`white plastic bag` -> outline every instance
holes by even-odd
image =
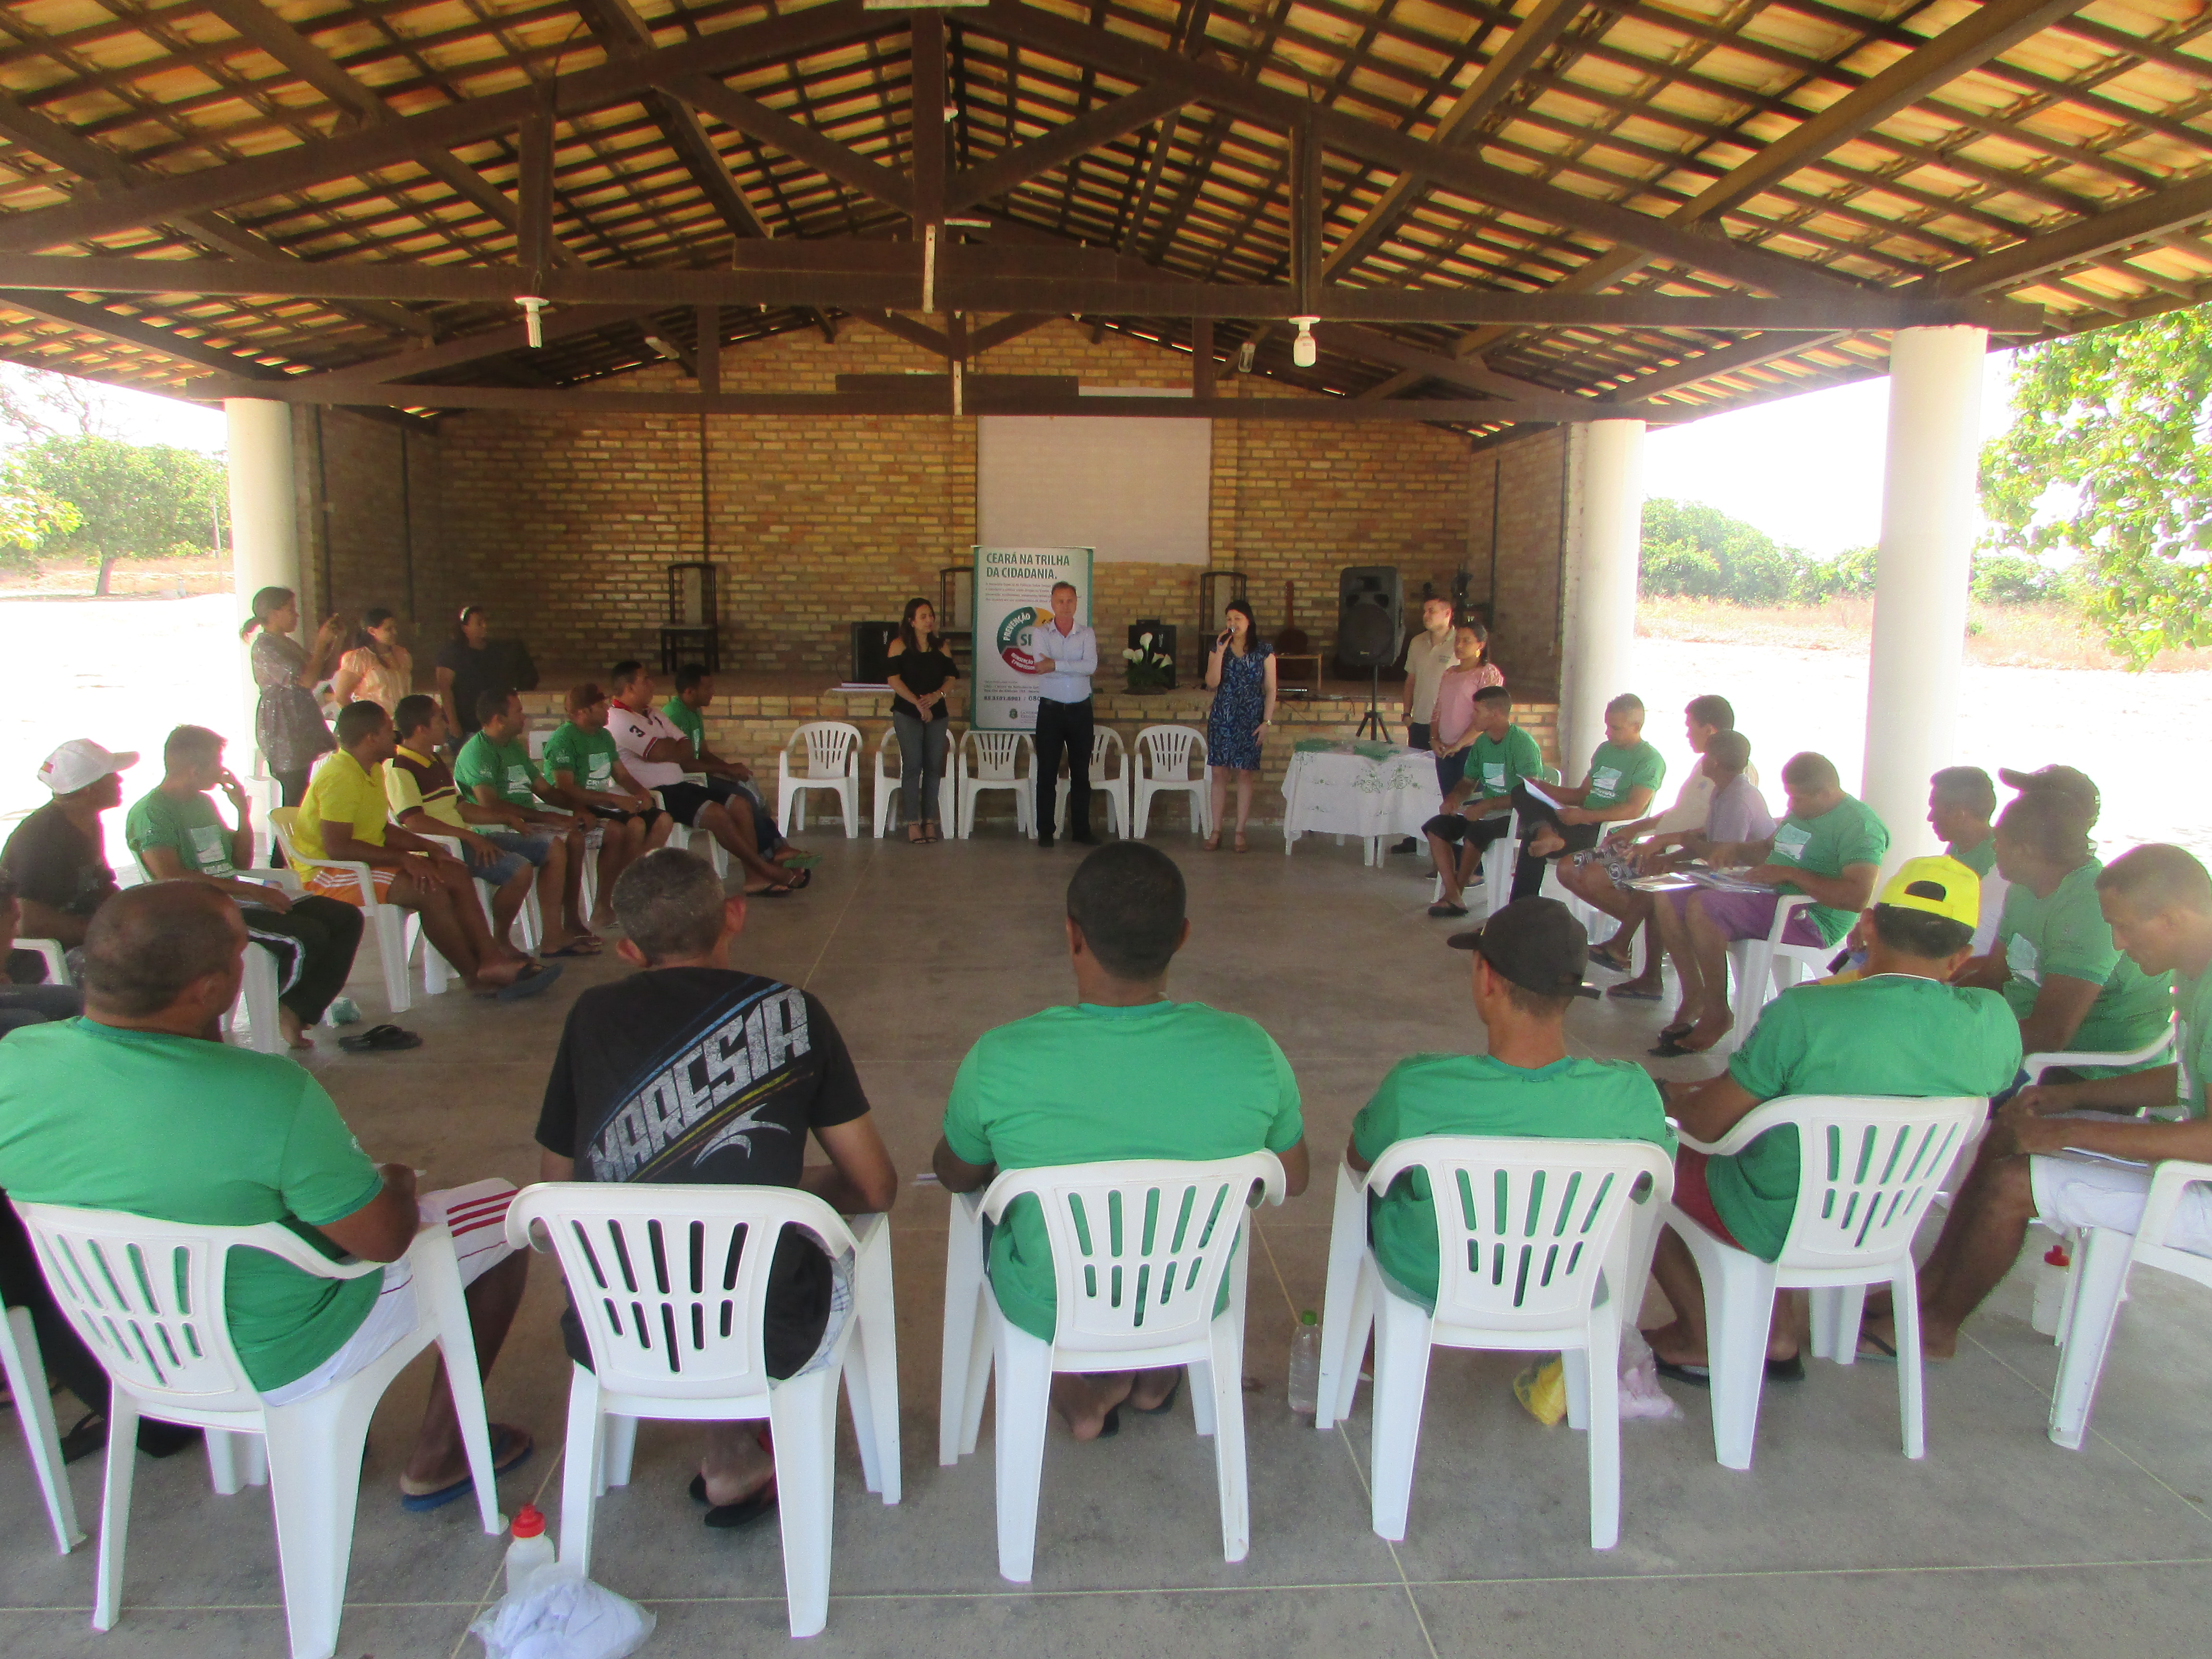
[[[1678,1404],[1660,1387],[1654,1355],[1640,1333],[1632,1327],[1622,1330],[1619,1393],[1620,1414],[1622,1419],[1679,1418],[1683,1414]]]
[[[556,1565],[540,1568],[516,1591],[509,1594],[472,1623],[469,1629],[483,1641],[489,1659],[624,1659],[642,1646],[656,1626],[654,1614],[586,1578],[574,1570]]]

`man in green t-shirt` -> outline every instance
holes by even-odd
[[[1428,912],[1434,918],[1467,915],[1463,889],[1476,878],[1484,851],[1510,829],[1514,792],[1525,780],[1541,779],[1546,770],[1535,738],[1513,722],[1510,695],[1503,685],[1482,687],[1474,694],[1472,708],[1475,732],[1458,779],[1443,799],[1443,811],[1423,826],[1443,890]]]
[[[592,925],[604,927],[613,919],[612,894],[621,874],[636,858],[666,843],[675,821],[630,775],[608,729],[609,697],[593,683],[570,687],[564,704],[568,719],[547,738],[543,753],[543,775],[555,802],[599,820],[601,840]]]
[[[2091,853],[2085,817],[2077,803],[2056,791],[2030,790],[2015,798],[1998,819],[1995,838],[1997,868],[2011,883],[1992,949],[1963,969],[1959,981],[2000,990],[2018,1019],[2026,1052],[2130,1054],[2157,1041],[2172,1015],[2168,977],[2147,975],[2118,946],[2100,908],[2096,883],[2102,866]],[[2126,1067],[2087,1065],[2075,1067],[2072,1075],[2100,1077]]]
[[[712,704],[716,690],[714,677],[700,664],[691,663],[679,666],[673,678],[673,695],[661,707],[662,716],[690,743],[692,753],[685,763],[687,769],[703,775],[709,796],[719,805],[736,798],[744,799],[750,810],[761,854],[777,863],[801,854],[786,841],[777,825],[776,816],[752,781],[752,770],[742,762],[728,760],[716,754],[707,741],[703,711]]]
[[[1164,987],[1170,962],[1189,936],[1183,878],[1173,861],[1146,842],[1121,841],[1089,854],[1068,884],[1065,927],[1079,1000],[985,1032],[961,1062],[932,1164],[941,1183],[954,1194],[981,1190],[1000,1171],[1139,1158],[1204,1161],[1270,1150],[1281,1160],[1289,1196],[1304,1191],[1310,1172],[1297,1086],[1280,1048],[1255,1021],[1202,1005],[1169,1001]],[[988,1273],[1001,1314],[1018,1328],[1047,1341],[1055,1331],[1056,1286],[1048,1240],[1034,1198],[1013,1204],[989,1242]],[[1148,1413],[1165,1408],[1182,1375],[1175,1369],[1096,1376],[1066,1372],[1054,1376],[1053,1400],[1079,1441],[1115,1431],[1121,1402]]]
[[[1988,951],[1994,941],[2009,884],[1996,871],[1993,820],[1996,813],[1996,789],[1987,772],[1977,767],[1946,767],[1932,775],[1927,822],[1945,844],[1946,854],[1972,868],[1981,880],[1981,906],[1973,946],[1977,957]]]
[[[1668,1109],[1686,1134],[1708,1143],[1719,1141],[1760,1103],[1788,1094],[1939,1098],[1992,1096],[2011,1081],[2021,1058],[2016,1031],[2001,1000],[1991,994],[1946,982],[1967,957],[1978,900],[1978,878],[1957,861],[1937,856],[1907,860],[1863,916],[1869,951],[1864,977],[1847,983],[1798,986],[1771,1000],[1724,1073],[1703,1083],[1668,1086]],[[1765,1133],[1738,1153],[1722,1158],[1685,1148],[1677,1155],[1674,1206],[1723,1241],[1771,1262],[1780,1255],[1797,1205],[1801,1151],[1794,1127]],[[1707,1329],[1703,1285],[1688,1247],[1671,1233],[1662,1234],[1653,1271],[1675,1315],[1672,1323],[1646,1333],[1663,1375],[1693,1382],[1705,1382]],[[1802,1322],[1794,1297],[1787,1310],[1779,1300],[1768,1345],[1770,1377],[1802,1380]]]
[[[588,816],[563,809],[527,751],[528,721],[517,693],[503,690],[483,693],[478,702],[479,729],[460,747],[453,772],[463,799],[503,817],[507,830],[520,836],[544,835],[550,840],[552,856],[538,865],[538,890],[545,936],[540,955],[550,957],[593,955],[603,947],[582,914],[581,887]],[[498,825],[477,830],[489,840],[501,842]]]
[[[1577,786],[1544,786],[1544,799],[1532,793],[1524,781],[1513,791],[1523,839],[1511,895],[1515,900],[1539,895],[1547,861],[1565,854],[1587,851],[1595,846],[1607,824],[1640,819],[1663,781],[1667,768],[1658,750],[1641,737],[1646,717],[1645,706],[1633,694],[1623,694],[1608,702],[1605,713],[1606,739],[1594,750],[1584,781]]]
[[[1455,935],[1447,942],[1471,952],[1473,1002],[1487,1034],[1486,1054],[1419,1054],[1397,1062],[1355,1119],[1345,1158],[1351,1170],[1364,1172],[1397,1141],[1432,1135],[1644,1140],[1674,1156],[1677,1143],[1650,1074],[1631,1063],[1569,1056],[1564,1020],[1578,995],[1589,945],[1585,931],[1559,902],[1540,897],[1511,902],[1492,915],[1480,930]],[[1393,1288],[1433,1313],[1439,1278],[1439,1243],[1427,1173],[1416,1170],[1401,1176],[1384,1195],[1370,1202],[1370,1239],[1379,1269]]]
[[[193,1224],[240,1227],[279,1221],[328,1255],[390,1264],[382,1274],[325,1279],[252,1249],[229,1253],[222,1297],[229,1335],[249,1380],[270,1404],[295,1404],[362,1370],[416,1325],[410,1251],[423,1221],[451,1227],[482,1364],[489,1370],[522,1294],[527,1259],[505,1244],[503,1214],[514,1189],[503,1181],[418,1196],[409,1164],[372,1164],[314,1077],[289,1060],[222,1043],[218,1020],[237,995],[248,935],[236,904],[207,885],[173,880],[126,890],[95,915],[84,945],[85,1018],[11,1033],[0,1073],[0,1182],[15,1201],[107,1210]],[[400,1485],[407,1508],[435,1508],[471,1491],[450,1390],[440,1370]],[[494,1425],[494,1462],[510,1468],[531,1449],[525,1431]]]
[[[277,1020],[286,1042],[294,1048],[313,1048],[308,1035],[349,978],[364,924],[361,908],[317,894],[294,899],[273,884],[240,878],[240,871],[252,867],[253,840],[249,798],[235,776],[222,763],[225,740],[209,728],[183,725],[173,730],[164,744],[164,776],[158,786],[128,811],[125,828],[126,843],[150,881],[191,880],[219,890],[239,904],[251,938],[275,957],[280,989]],[[209,794],[222,787],[235,814],[236,829],[225,828]]]
[[[1918,1279],[1923,1352],[1933,1358],[1954,1354],[1960,1327],[2018,1261],[2031,1220],[2057,1230],[2101,1227],[2132,1232],[2139,1226],[2154,1166],[2164,1160],[2212,1163],[2212,879],[2195,858],[2178,846],[2151,844],[2135,848],[2101,870],[2094,879],[2096,899],[2113,939],[2146,978],[2172,981],[2179,1026],[2179,1061],[2100,1078],[2023,1087],[1998,1112]],[[2195,1183],[2184,1188],[2163,1243],[2212,1257],[2212,1190]],[[1869,1338],[1891,1343],[1893,1327],[1887,1310],[1870,1306],[1864,1328]],[[2179,1121],[2142,1118],[2144,1110],[2174,1105],[2178,1097],[2188,1116]]]
[[[1805,945],[1834,945],[1842,939],[1871,896],[1890,835],[1871,808],[1843,792],[1833,763],[1808,750],[1792,757],[1782,771],[1789,812],[1771,837],[1709,847],[1706,858],[1716,869],[1744,869],[1729,889],[1694,886],[1668,893],[1653,911],[1654,933],[1677,967],[1682,1003],[1652,1052],[1664,1058],[1706,1050],[1723,1039],[1734,1024],[1728,997],[1727,947],[1734,940],[1768,937],[1782,896],[1802,894],[1814,900],[1790,918],[1781,942]]]

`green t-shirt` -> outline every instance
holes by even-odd
[[[125,828],[126,844],[150,879],[154,872],[145,866],[144,853],[150,847],[167,848],[174,853],[185,870],[228,879],[237,873],[231,857],[231,830],[224,826],[207,793],[198,792],[180,799],[157,788],[132,805],[126,816]]]
[[[1799,986],[1768,1002],[1751,1035],[1729,1061],[1729,1073],[1742,1088],[1762,1101],[1785,1095],[1844,1095],[1934,1098],[1992,1096],[2013,1084],[2022,1056],[2017,1023],[1996,994],[1908,975],[1883,975],[1845,983]],[[1765,1261],[1779,1257],[1799,1194],[1800,1149],[1795,1127],[1761,1134],[1739,1154],[1711,1158],[1705,1176],[1715,1211],[1740,1244]]]
[[[1658,749],[1642,739],[1625,749],[1607,742],[1600,744],[1591,757],[1589,773],[1589,788],[1582,804],[1587,809],[1600,809],[1620,803],[1638,789],[1649,789],[1656,793],[1665,776],[1665,762]]]
[[[82,1018],[15,1030],[6,1038],[0,1071],[0,1184],[15,1200],[118,1211],[193,1224],[240,1226],[283,1221],[335,1259],[338,1253],[307,1229],[344,1218],[378,1196],[382,1181],[320,1085],[291,1059],[207,1041],[118,1030]],[[264,1392],[302,1377],[335,1353],[366,1319],[380,1291],[380,1273],[342,1280],[319,1279],[262,1251],[242,1249],[228,1255],[224,1290],[229,1333],[251,1382]]]
[[[2212,1084],[2212,970],[2192,981],[2174,974],[2173,994],[2179,1024],[2177,1054],[2181,1069],[2179,1094],[2191,1117],[2206,1116],[2206,1088]]]
[[[1303,1137],[1300,1097],[1288,1062],[1273,1039],[1255,1021],[1199,1004],[1163,1001],[1127,1007],[1081,1005],[1053,1008],[984,1033],[958,1068],[945,1115],[944,1133],[952,1152],[966,1162],[1011,1170],[1141,1158],[1209,1160],[1293,1147]],[[1017,1327],[1049,1341],[1055,1328],[1056,1288],[1047,1234],[1036,1200],[1026,1196],[1010,1207],[990,1240],[989,1270],[1000,1308]]]
[[[1502,741],[1485,735],[1476,737],[1471,747],[1464,774],[1477,783],[1477,798],[1509,797],[1516,785],[1525,780],[1541,779],[1545,769],[1539,745],[1532,735],[1516,725],[1510,726]]]
[[[662,707],[660,711],[664,718],[686,737],[691,744],[695,759],[702,753],[705,745],[705,728],[702,715],[683,701],[682,696],[672,696]]]
[[[465,799],[474,802],[477,785],[492,784],[499,795],[509,804],[532,810],[540,805],[532,787],[538,775],[524,741],[496,744],[480,730],[465,741],[456,759],[453,775]]]
[[[1628,1062],[1571,1057],[1537,1069],[1518,1067],[1486,1055],[1419,1054],[1397,1062],[1355,1119],[1352,1132],[1356,1151],[1370,1165],[1395,1143],[1430,1134],[1645,1140],[1674,1155],[1677,1145],[1657,1088],[1648,1073]],[[1370,1202],[1370,1237],[1378,1266],[1395,1286],[1433,1312],[1439,1277],[1439,1244],[1429,1176],[1418,1169],[1401,1175],[1384,1195]]]
[[[1857,799],[1845,796],[1834,809],[1809,820],[1790,815],[1777,828],[1769,862],[1830,878],[1840,876],[1846,866],[1856,864],[1880,865],[1889,846],[1889,832],[1873,810]],[[1804,909],[1828,945],[1841,939],[1858,918],[1856,911],[1815,902]],[[1804,890],[1785,880],[1778,890],[1784,894],[1802,893]]]
[[[1978,877],[1986,878],[1995,869],[1995,841],[1992,834],[1971,848],[1961,848],[1955,843],[1946,845],[1947,854],[1972,870]]]
[[[2012,975],[2002,984],[2003,995],[2016,1018],[2025,1019],[2032,1012],[2045,977],[2054,975],[2090,982],[2102,988],[2067,1047],[2078,1051],[2125,1052],[2139,1048],[2155,1040],[2172,1016],[2171,975],[2147,975],[2115,945],[2098,901],[2095,884],[2102,864],[2094,857],[2068,873],[2048,899],[2039,898],[2023,883],[2013,883],[2007,893],[1996,945]],[[2133,1068],[2082,1067],[2083,1075],[2106,1076]]]
[[[544,771],[550,779],[564,771],[571,775],[572,785],[587,791],[606,793],[614,793],[613,770],[619,759],[617,743],[609,730],[586,731],[572,721],[562,724],[548,738],[543,755]]]

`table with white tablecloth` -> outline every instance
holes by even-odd
[[[1442,809],[1433,755],[1393,744],[1362,742],[1324,743],[1310,740],[1294,751],[1283,783],[1285,850],[1287,856],[1299,835],[1312,832],[1360,836],[1368,865],[1380,862],[1382,838],[1421,835],[1422,826]]]

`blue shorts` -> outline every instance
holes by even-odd
[[[485,860],[471,854],[467,858],[471,875],[496,887],[502,887],[526,868],[542,868],[550,856],[553,843],[550,836],[542,833],[483,826],[473,832],[502,849],[497,857]]]

